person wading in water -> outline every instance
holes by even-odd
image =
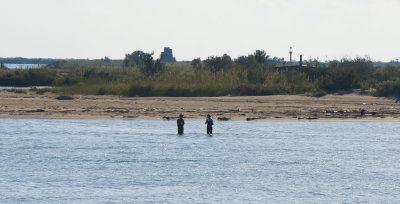
[[[184,130],[184,125],[183,114],[180,114],[179,117],[178,121],[177,119],[178,134],[182,135]]]
[[[212,120],[210,115],[207,115],[207,120],[206,118],[205,124],[207,124],[207,134],[212,134],[212,127],[214,124],[213,125],[213,120]]]

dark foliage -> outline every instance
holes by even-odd
[[[66,68],[70,66],[71,66],[70,62],[69,62],[65,60],[55,60],[51,61],[48,65],[47,63],[46,67],[51,68]]]
[[[255,59],[257,63],[263,63],[267,62],[267,60],[269,57],[265,51],[263,50],[256,50],[254,54]]]
[[[378,84],[375,95],[377,96],[390,97],[400,97],[400,79],[397,79],[393,81],[385,81]]]
[[[195,58],[197,59],[193,59],[191,62],[191,65],[196,72],[200,71],[202,67],[201,60],[200,58]]]
[[[105,95],[106,94],[106,90],[104,88],[100,88],[96,94],[97,95]]]
[[[207,58],[204,62],[205,64],[211,71],[216,72],[223,70],[227,70],[227,69],[231,68],[233,62],[230,56],[226,54],[225,54],[221,57],[215,56],[211,56]]]
[[[130,88],[129,92],[129,96],[133,97],[136,96],[152,96],[152,86],[148,85],[148,86],[137,85],[134,85]]]
[[[280,59],[275,57],[271,59],[264,50],[256,50],[253,54],[232,59],[229,55],[217,56],[212,56],[203,61],[198,58],[188,63],[165,64],[159,59],[153,59],[153,54],[136,51],[125,56],[124,66],[114,64],[109,58],[85,63],[62,60],[54,60],[45,67],[36,69],[0,69],[0,86],[56,86],[58,90],[63,89],[64,93],[106,94],[116,94],[128,96],[210,96],[233,95],[260,95],[283,94],[313,93],[317,97],[321,97],[328,93],[345,93],[350,90],[357,89],[372,91],[376,90],[375,96],[400,96],[400,66],[377,67],[368,59],[361,58],[351,59],[345,59],[328,63],[321,63],[316,60],[307,60],[307,66],[288,66]]]
[[[39,69],[29,69],[25,70],[6,70],[2,72],[0,72],[0,86],[14,86],[18,87],[25,86],[44,86],[51,85],[54,79],[55,74],[50,71]]]
[[[126,54],[126,55],[122,63],[123,63],[123,66],[127,67],[140,66],[144,64],[146,60],[148,54],[143,52],[144,51],[137,50],[130,54]]]
[[[277,93],[272,90],[268,89],[265,87],[258,85],[252,85],[242,84],[244,85],[240,85],[232,89],[232,93],[233,95],[244,96],[254,96],[271,95],[275,94]]]
[[[151,54],[146,54],[146,58],[143,65],[139,66],[139,68],[140,72],[147,76],[153,75],[153,74],[162,72],[164,70],[164,66],[160,59],[154,60]]]

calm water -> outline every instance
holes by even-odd
[[[38,68],[46,66],[46,64],[5,64],[5,68],[6,67],[10,69],[23,69],[34,68]]]
[[[400,199],[400,122],[354,122],[310,121],[256,121],[252,122],[240,121],[216,122],[213,136],[206,136],[204,120],[186,120],[184,136],[176,136],[175,121],[152,120],[148,119],[120,120],[60,119],[0,119],[0,203],[201,203],[372,203],[397,203]]]

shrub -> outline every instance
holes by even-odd
[[[152,94],[152,86],[148,85],[147,86],[139,85],[133,85],[129,90],[129,95],[130,97],[139,96],[151,96]]]
[[[105,95],[106,94],[106,90],[104,88],[100,88],[96,94],[97,95]]]
[[[394,81],[387,81],[379,83],[376,89],[375,95],[378,96],[382,96],[387,97],[389,96],[400,97],[400,80],[398,79]]]
[[[68,61],[64,60],[53,60],[45,67],[50,68],[57,68],[55,69],[65,68],[71,65]]]
[[[26,90],[20,89],[15,89],[15,91],[13,92],[20,94],[25,94],[28,92]]]
[[[37,89],[36,92],[36,94],[43,94],[48,90],[44,89]]]
[[[326,91],[322,90],[318,90],[317,92],[313,93],[313,95],[311,96],[316,97],[322,97],[327,95]]]
[[[42,88],[38,89],[37,87],[34,87],[29,90],[37,93],[35,94],[43,94],[47,92],[47,91],[51,91],[50,90],[49,88]]]
[[[274,93],[274,91],[260,85],[252,85],[242,84],[244,85],[240,85],[232,89],[231,93],[234,95],[247,96],[251,96],[268,95],[273,95]]]

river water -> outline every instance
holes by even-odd
[[[46,66],[46,64],[5,64],[5,68],[6,67],[10,69],[27,69],[40,68]]]
[[[214,203],[397,203],[400,199],[400,122],[302,121],[239,121],[215,122],[214,133],[211,137],[205,134],[206,128],[203,120],[186,120],[184,136],[176,135],[176,121],[151,119],[113,120],[75,119],[0,119],[0,203]]]

